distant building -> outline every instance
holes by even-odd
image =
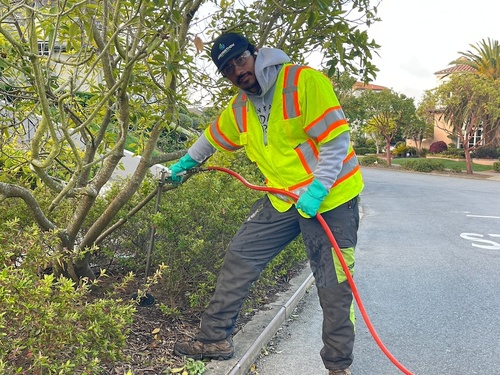
[[[432,143],[439,141],[444,141],[447,145],[454,143],[456,147],[461,148],[461,145],[458,137],[454,140],[449,138],[449,134],[451,134],[444,129],[450,129],[450,126],[441,117],[441,112],[437,110],[434,116],[434,131],[433,136],[422,141],[422,148],[429,148]],[[437,87],[448,81],[452,75],[457,74],[475,72],[474,68],[465,64],[457,64],[434,73],[436,80],[436,87]],[[481,141],[482,137],[482,133],[480,129],[471,141],[474,144]],[[415,146],[412,140],[407,139],[406,141],[408,146]],[[461,59],[465,59],[463,56]]]
[[[354,83],[353,88],[352,86],[353,95],[357,97],[361,95],[363,93],[367,91],[372,91],[379,92],[384,90],[388,90],[388,88],[386,87],[373,84],[366,84],[358,81]]]
[[[367,84],[357,81],[359,82],[355,82],[353,86],[353,90],[356,91],[362,92],[365,91],[380,91],[387,90],[388,88],[383,86],[372,84]]]
[[[448,81],[450,76],[457,73],[461,73],[474,72],[475,70],[474,68],[468,65],[462,64],[457,64],[453,66],[436,72],[433,74],[437,77],[436,78],[438,85],[439,85]],[[462,58],[458,60],[465,60],[465,58]]]

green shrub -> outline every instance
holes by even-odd
[[[393,150],[392,149],[392,154],[398,156],[404,157],[409,150],[410,149],[406,144],[402,142],[398,142],[395,146]]]
[[[374,147],[356,147],[355,150],[356,154],[359,155],[363,155],[376,153],[376,148]]]
[[[21,220],[15,219],[3,223],[0,232],[0,302],[2,309],[0,316],[0,374],[99,374],[99,369],[104,361],[113,361],[120,358],[135,309],[129,300],[125,302],[111,296],[107,299],[98,299],[91,296],[91,286],[96,285],[83,282],[78,287],[70,280],[62,277],[57,278],[51,273],[51,265],[61,257],[55,251],[58,238],[55,233],[40,231],[36,226],[22,225]]]
[[[168,373],[176,374],[180,374],[199,375],[203,374],[206,370],[206,367],[204,362],[200,360],[196,360],[189,358],[187,358],[183,366],[183,367],[171,369],[171,370],[172,371]]]
[[[500,161],[498,162],[494,162],[493,165],[493,170],[496,172],[500,172]]]
[[[88,300],[90,288],[84,284],[76,288],[71,280],[63,278],[56,279],[53,275],[37,276],[24,269],[10,266],[4,268],[0,274],[0,302],[3,311],[0,315],[0,337],[2,341],[0,348],[0,366],[6,374],[98,374],[100,365],[104,361],[119,359],[125,344],[129,324],[131,324],[134,307],[127,303],[117,300],[104,299]]]
[[[19,209],[21,202],[8,200],[8,210],[0,212],[0,221],[11,223],[0,227],[0,260],[8,269],[8,282],[0,279],[0,301],[10,312],[0,316],[0,339],[8,335],[13,340],[2,343],[0,355],[0,373],[10,374],[20,367],[19,373],[98,374],[99,363],[117,359],[127,333],[127,325],[134,309],[127,303],[112,299],[89,301],[86,287],[74,288],[70,281],[52,276],[38,277],[39,273],[50,272],[50,265],[58,259],[53,242],[58,239],[54,234],[42,233],[33,226],[30,215],[18,218],[18,214],[26,211],[25,207]],[[236,179],[221,172],[209,172],[197,174],[177,188],[163,193],[159,211],[154,214],[154,199],[105,240],[93,255],[92,262],[94,268],[107,268],[111,274],[126,275],[129,271],[139,275],[144,272],[152,225],[156,230],[151,268],[155,269],[162,263],[168,266],[165,275],[153,288],[161,289],[161,293],[156,294],[165,314],[176,317],[185,312],[191,316],[204,308],[213,292],[216,280],[228,243],[246,217],[253,202],[264,194],[249,189]],[[288,279],[290,270],[302,265],[307,258],[300,238],[293,242],[264,270],[244,308],[250,308],[266,297],[265,292],[281,278]],[[218,153],[211,158],[212,164],[230,167],[254,184],[263,185],[263,177],[242,153],[230,154]],[[137,193],[118,216],[123,219],[128,211],[153,190],[158,182],[151,178],[145,181]],[[106,207],[109,199],[121,190],[117,184],[109,190],[106,197],[98,199],[96,206],[86,219],[86,223],[92,223]],[[56,222],[67,220],[71,212],[69,205],[57,213]],[[26,298],[11,297],[15,290],[22,290]],[[20,337],[33,340],[20,348]],[[26,328],[34,318],[37,322],[32,331]],[[23,305],[16,308],[10,307],[16,298]],[[17,314],[19,320],[13,322],[11,335],[10,319]],[[51,343],[42,348],[39,337]],[[51,293],[47,292],[47,284],[52,284]],[[24,292],[23,284],[32,292]],[[4,299],[9,299],[10,306]]]
[[[120,231],[123,241],[111,240],[107,242],[107,255],[114,256],[113,263],[137,273],[142,273],[145,266],[145,257],[149,243],[149,236],[152,224],[156,229],[156,233],[152,261],[153,268],[162,263],[166,265],[168,274],[160,280],[156,287],[160,289],[164,300],[158,301],[168,307],[168,311],[185,310],[188,306],[191,314],[204,309],[213,293],[217,277],[229,242],[245,219],[254,201],[264,195],[246,187],[238,180],[222,172],[211,171],[196,174],[176,189],[165,192],[162,196],[158,214],[152,214],[152,204],[140,212]],[[299,240],[291,244],[274,260],[268,266],[255,286],[253,298],[260,298],[260,287],[271,285],[280,277],[286,277],[287,270],[296,266],[305,260],[305,252]],[[228,155],[218,152],[209,161],[214,165],[226,166],[236,171],[249,181],[258,185],[263,185],[262,177],[254,165],[249,163],[243,153]],[[119,249],[113,248],[113,242],[120,243]],[[106,254],[103,254],[102,263],[106,264]]]
[[[418,152],[418,156],[421,157],[425,158],[426,156],[429,152],[429,150],[425,148],[423,148]]]
[[[441,155],[446,156],[452,158],[464,158],[465,156],[465,151],[462,149],[460,149],[449,147],[447,150],[442,152]]]
[[[455,173],[461,173],[462,171],[462,167],[459,165],[454,165],[450,167],[450,170]]]
[[[153,264],[164,263],[172,271],[161,283],[164,289],[169,291],[170,299],[169,304],[185,303],[195,310],[203,310],[213,293],[218,272],[221,266],[227,245],[243,221],[252,203],[261,193],[256,193],[245,187],[235,179],[221,172],[210,172],[196,175],[179,187],[165,194],[160,206],[160,212],[150,218],[157,229],[157,235],[153,260]]]
[[[474,158],[487,159],[494,159],[498,158],[500,154],[499,154],[498,150],[494,147],[482,147],[478,149],[477,149],[472,153],[472,157]]]
[[[404,164],[404,168],[408,170],[412,170],[420,172],[444,171],[444,165],[442,161],[431,159],[413,159],[408,161]]]
[[[371,156],[366,156],[359,159],[360,165],[364,166],[368,166],[377,165],[385,166],[388,164],[387,163],[384,159],[378,158],[380,157],[373,155],[369,155]]]

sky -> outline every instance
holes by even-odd
[[[373,62],[380,70],[372,83],[390,88],[397,92],[414,98],[418,104],[426,90],[436,87],[435,72],[449,67],[450,62],[460,57],[460,52],[472,51],[471,45],[476,45],[483,39],[489,38],[500,41],[500,0],[477,0],[469,1],[447,0],[383,0],[378,8],[378,15],[382,20],[371,27],[367,33],[380,45],[379,56],[375,56]]]

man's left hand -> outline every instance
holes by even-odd
[[[328,194],[327,190],[322,183],[315,179],[311,184],[306,192],[300,196],[296,203],[296,208],[304,213],[310,217],[315,217],[318,211],[321,204]]]

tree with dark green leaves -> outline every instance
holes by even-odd
[[[416,122],[416,118],[415,114],[416,110],[413,99],[406,96],[387,89],[379,92],[371,91],[364,92],[359,98],[359,106],[363,109],[366,122],[363,130],[375,140],[382,139],[385,143],[386,160],[388,165],[391,166],[391,152],[390,148],[391,144],[407,127]]]
[[[418,153],[422,153],[422,144],[423,140],[432,136],[433,134],[433,121],[427,116],[422,116],[417,108],[416,117],[407,125],[403,131],[403,134],[405,138],[413,141]]]

